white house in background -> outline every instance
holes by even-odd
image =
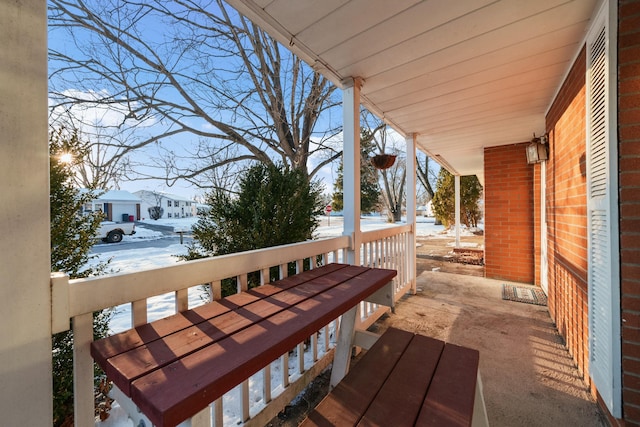
[[[149,209],[159,205],[162,209],[162,214],[159,218],[186,218],[196,216],[196,202],[188,198],[181,196],[163,192],[144,190],[140,190],[133,193],[142,200],[141,210],[143,218],[150,218]]]
[[[432,202],[431,200],[427,202],[427,204],[419,206],[416,209],[416,215],[421,216],[430,217],[434,216],[433,213],[432,206]]]
[[[87,213],[89,212],[102,211],[105,215],[105,220],[120,222],[129,222],[141,219],[141,206],[142,200],[130,192],[123,190],[111,190],[107,191],[101,190],[94,190],[98,194],[102,193],[99,197],[90,202],[86,203],[83,208],[83,212]]]

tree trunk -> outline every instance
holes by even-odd
[[[394,222],[400,222],[401,220],[402,209],[400,205],[401,204],[396,203],[396,204],[392,212],[393,212],[393,218]]]

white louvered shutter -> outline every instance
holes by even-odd
[[[587,41],[587,196],[588,232],[589,340],[590,374],[598,390],[612,415],[621,418],[621,362],[620,297],[617,191],[617,149],[615,135],[615,64],[609,46],[610,39],[606,9],[596,20]]]

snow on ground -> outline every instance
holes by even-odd
[[[126,242],[157,239],[164,237],[162,232],[145,228],[145,224],[173,227],[174,231],[189,230],[198,217],[169,219],[139,221],[136,226],[136,234],[132,236],[124,236],[122,250],[118,250],[99,254],[93,262],[104,261],[111,258],[110,268],[120,273],[135,272],[172,265],[181,261],[175,255],[186,254],[186,244],[175,244],[162,248],[127,249]],[[176,313],[173,293],[153,297],[148,299],[148,321],[153,321]],[[442,225],[435,225],[434,218],[418,217],[416,221],[416,237],[451,238],[455,236],[453,230],[445,230]],[[315,234],[315,238],[323,238],[341,236],[343,227],[343,216],[322,216],[320,220],[320,225]],[[233,390],[224,397],[223,403],[225,424],[235,424],[239,418],[240,410],[239,391]],[[110,324],[111,332],[116,333],[131,328],[130,303],[114,308],[114,314]],[[109,418],[103,422],[97,421],[95,427],[132,427],[133,423],[119,405],[116,403]],[[387,222],[384,216],[362,216],[361,221],[361,231],[368,231],[395,226],[395,224]],[[194,307],[204,303],[204,290],[192,287],[189,291],[189,306]],[[251,400],[258,400],[261,395],[261,372],[255,375],[255,381],[250,382],[256,386],[251,387]],[[280,368],[276,362],[272,367],[272,384],[278,384],[282,376]],[[460,235],[470,235],[471,231],[464,228]],[[307,360],[304,365],[310,366],[311,360]],[[290,363],[297,362],[294,356]],[[292,366],[291,370],[297,369],[297,366]]]
[[[179,261],[176,255],[186,254],[186,244],[176,244],[163,248],[127,249],[127,244],[121,244],[122,250],[100,254],[94,262],[111,258],[111,268],[118,272],[130,272],[151,269],[171,265]],[[134,241],[159,239],[163,237],[162,232],[149,229],[144,227],[145,224],[157,225],[172,227],[176,230],[188,230],[197,221],[197,217],[190,218],[162,219],[156,221],[152,220],[139,221],[136,226],[136,234],[132,236],[124,236],[123,241],[125,243]],[[435,225],[435,218],[425,217],[417,217],[416,237],[450,238],[454,236],[452,230],[445,231],[443,225]],[[320,227],[316,230],[315,237],[319,238],[336,237],[341,235],[343,227],[343,217],[339,216],[324,217],[320,218]],[[386,222],[386,218],[381,216],[362,216],[361,221],[361,231],[368,231],[395,226],[395,224]],[[470,231],[464,228],[461,235],[471,235]]]

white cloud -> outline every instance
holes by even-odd
[[[71,103],[75,100],[80,101],[72,104],[66,104],[62,106],[54,106],[63,100],[49,100],[49,104],[52,109],[52,117],[54,121],[63,120],[71,120],[76,127],[80,127],[80,131],[84,133],[104,133],[95,131],[99,128],[112,128],[121,126],[125,121],[128,115],[139,107],[139,103],[111,103],[107,104],[103,102],[112,96],[107,90],[95,91],[83,91],[72,89],[68,89],[62,93],[65,102]],[[157,123],[152,117],[134,122],[136,127],[150,127]]]

